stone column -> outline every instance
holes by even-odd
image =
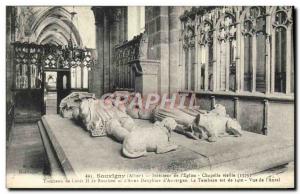
[[[160,6],[159,9],[159,17],[157,17],[156,22],[157,29],[158,35],[160,42],[160,58],[159,79],[159,85],[158,83],[159,88],[158,92],[162,94],[166,93],[169,93],[169,79],[170,81],[169,73],[170,69],[169,68],[169,19],[168,15],[169,9],[167,6]]]
[[[180,78],[179,63],[179,42],[181,26],[180,19],[179,20],[180,12],[180,7],[178,6],[173,6],[169,7],[169,67],[169,72],[170,78],[169,83],[170,85],[169,90],[169,94],[175,93],[179,91],[181,87],[180,86],[180,81],[179,76]]]
[[[13,54],[13,46],[10,44],[13,43],[15,40],[15,24],[16,8],[12,6],[7,6],[6,9],[6,102],[10,102],[8,101],[12,100],[12,89],[14,86],[15,81],[14,80],[14,73]]]
[[[104,75],[103,73],[104,79],[104,93],[106,93],[110,91],[110,70],[112,65],[110,59],[110,54],[111,56],[110,49],[110,23],[109,19],[110,20],[108,12],[110,10],[106,10],[105,12],[104,19],[104,44],[103,57]]]
[[[286,44],[287,48],[286,46],[286,94],[290,94],[291,92],[291,68],[293,59],[292,52],[292,34],[293,36],[292,24],[290,24],[287,29],[286,42],[287,40]]]
[[[271,47],[270,43],[271,27],[271,18],[270,14],[267,14],[266,19],[266,59],[266,71],[265,75],[266,79],[266,94],[269,94],[270,92],[270,73],[271,75],[270,71],[271,67],[270,68],[271,62]]]
[[[235,85],[236,83],[235,90],[237,92],[239,92],[241,87],[240,88],[241,83],[240,78],[241,77],[240,74],[241,74],[240,69],[240,63],[241,59],[240,57],[240,53],[241,47],[240,49],[241,35],[241,24],[239,19],[236,26],[236,59],[235,57],[236,63],[236,74]],[[236,16],[236,18],[239,18],[239,17],[239,13],[237,11]]]
[[[119,43],[119,34],[118,36],[119,31],[119,27],[118,23],[120,19],[120,12],[121,12],[120,8],[111,8],[110,13],[110,54],[110,61],[111,65],[110,70],[110,90],[112,90],[115,86],[115,80],[118,79],[118,74],[116,73],[118,70],[116,66],[116,64],[114,60],[114,49]]]
[[[94,91],[91,91],[95,93],[97,97],[101,97],[104,93],[104,9],[101,7],[93,7],[92,9],[94,13],[95,18],[96,32],[96,41],[97,57],[97,61],[94,68],[93,77],[93,87],[92,87]]]
[[[257,45],[256,43],[257,37],[255,33],[252,38],[252,66],[253,68],[252,73],[253,71],[252,78],[252,92],[256,92],[256,79],[257,63]]]
[[[155,60],[160,60],[160,66],[158,69],[158,93],[169,93],[169,48],[169,8],[165,6],[152,6],[150,7],[146,7],[146,12],[145,21],[146,31],[148,34],[148,59]]]
[[[121,10],[120,14],[119,27],[119,42],[120,44],[125,40],[128,38],[124,39],[125,36],[124,35],[125,26],[124,23],[125,25],[124,18],[125,20],[124,15],[124,8],[120,8]]]
[[[128,9],[127,5],[126,7],[123,7],[123,20],[124,18],[123,23],[124,27],[123,36],[123,40],[128,40],[128,19],[127,17],[128,13],[127,15]]]

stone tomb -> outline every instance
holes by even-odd
[[[171,141],[179,146],[177,150],[163,154],[150,153],[145,157],[134,159],[130,159],[123,156],[121,152],[122,145],[109,137],[91,137],[89,133],[69,119],[62,118],[58,115],[45,115],[39,123],[41,134],[49,162],[49,166],[52,174],[60,174],[69,177],[86,172],[122,171],[143,172],[147,171],[156,172],[180,172],[193,170],[206,171],[218,171],[222,172],[226,170],[230,172],[257,173],[273,167],[285,164],[294,160],[294,140],[287,137],[279,136],[267,136],[244,131],[243,137],[225,137],[212,144],[206,141],[190,139],[180,134],[172,133]],[[152,125],[149,121],[141,120],[135,120],[139,126],[143,127]]]

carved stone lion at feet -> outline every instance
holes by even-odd
[[[150,128],[141,128],[133,131],[126,136],[123,142],[123,146],[122,151],[124,155],[129,158],[136,158],[141,157],[147,154],[147,152],[156,152],[157,154],[164,153],[177,149],[177,145],[175,145],[170,142],[170,138],[171,132],[175,129],[177,125],[176,121],[172,118],[166,118],[159,122],[160,121],[155,122],[154,126]]]
[[[195,139],[204,139],[210,142],[216,142],[219,137],[232,136],[238,137],[242,135],[242,133],[241,126],[237,120],[233,119],[226,115],[225,116],[217,114],[211,114],[207,113],[209,114],[198,114],[190,127],[191,131],[189,133],[187,130],[186,135],[188,136]]]

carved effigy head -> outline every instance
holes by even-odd
[[[62,117],[71,119],[72,118],[76,120],[78,117],[78,110],[82,100],[85,99],[94,99],[95,97],[96,96],[92,93],[84,92],[73,92],[61,100],[59,107],[60,107],[60,114]]]
[[[226,116],[226,109],[223,105],[219,104],[217,104],[213,107],[215,108],[211,110],[210,113],[216,114],[222,116]]]
[[[93,123],[89,121],[91,121],[91,119],[90,104],[92,103],[92,99],[82,99],[81,103],[79,107],[79,117],[84,125],[85,125],[86,128],[89,132],[93,127]]]
[[[237,136],[242,136],[242,129],[240,123],[235,119],[233,119],[229,118],[226,124],[226,132],[232,135]]]
[[[106,135],[105,124],[101,117],[97,111],[98,101],[93,99],[82,99],[82,101],[79,108],[79,116],[86,129],[86,130],[90,131],[91,135],[94,136],[104,136]]]
[[[168,117],[166,118],[165,118],[161,121],[157,121],[154,123],[154,127],[158,127],[160,130],[164,131],[168,138],[168,142],[169,141],[171,136],[171,132],[175,130],[177,126],[177,122],[173,118]]]
[[[161,121],[161,122],[164,127],[165,127],[170,131],[176,130],[175,129],[177,126],[177,121],[176,123],[175,119],[168,117],[166,118]]]
[[[86,119],[90,114],[90,108],[92,101],[92,99],[83,99],[81,102],[79,109],[79,113],[81,118],[84,119]]]
[[[186,131],[188,136],[194,139],[207,139],[208,137],[208,131],[200,124],[200,120],[201,114],[197,114],[195,118],[190,126],[190,127],[187,128]]]
[[[73,107],[72,112],[72,117],[75,121],[79,121],[81,118],[80,119],[80,114],[79,107]]]

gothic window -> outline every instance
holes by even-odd
[[[42,78],[41,77],[40,60],[42,52],[42,50],[40,46],[34,45],[29,47],[29,58],[30,80],[30,88],[41,88],[41,82]]]
[[[256,53],[256,91],[261,92],[265,92],[266,90],[266,37],[266,23],[265,16],[261,16],[263,17],[259,17],[256,21],[256,42],[257,46]]]
[[[229,42],[230,44],[230,58],[229,73],[230,71],[229,78],[229,90],[231,91],[235,91],[236,89],[236,48],[237,50],[236,45],[236,41],[237,40],[233,39]]]
[[[15,45],[15,67],[16,75],[15,80],[16,78],[16,85],[15,83],[16,89],[24,89],[28,88],[28,68],[27,64],[28,58],[28,47],[24,45]]]
[[[235,91],[236,87],[236,80],[235,76],[236,68],[235,60],[236,46],[236,20],[234,15],[226,12],[223,17],[221,17],[219,22],[219,26],[217,30],[218,43],[219,51],[218,56],[219,54],[218,64],[219,72],[218,70],[219,82],[219,90],[226,90],[226,91],[230,90]]]
[[[244,91],[252,91],[265,92],[266,86],[266,19],[265,10],[263,7],[259,7],[255,6],[256,7],[251,7],[245,10],[245,14],[244,19],[242,25],[242,32],[244,44],[244,87]]]
[[[251,91],[252,89],[252,69],[253,71],[252,64],[252,36],[249,34],[248,34],[244,36],[244,91]]]
[[[184,83],[185,83],[184,85],[184,89],[188,90],[189,88],[189,79],[190,71],[188,63],[189,59],[187,49],[187,47],[184,51],[184,65],[185,63],[184,68],[185,66],[184,73],[184,80],[185,78]]]
[[[291,13],[291,9],[288,7],[278,7],[275,12],[273,16],[273,29],[275,32],[273,33],[275,41],[274,50],[275,48],[275,58],[274,56],[275,64],[275,71],[274,82],[275,80],[274,89],[275,92],[286,93],[287,91],[287,84],[290,86],[289,91],[293,91],[292,85],[293,71],[293,67],[291,53],[288,55],[287,49],[292,53],[292,41],[287,41],[288,38],[291,38],[292,34],[291,25],[291,18],[290,20]],[[287,83],[287,78],[288,78],[291,83]],[[289,67],[289,72],[287,71]]]
[[[88,84],[89,76],[88,71],[89,71],[92,64],[91,53],[90,51],[84,51],[82,54],[84,55],[82,60],[79,58],[80,56],[73,61],[71,61],[71,88],[74,89],[88,89]],[[78,53],[74,55],[79,55],[79,53]]]
[[[14,49],[15,77],[15,88],[18,89],[26,89],[30,88],[34,89],[42,87],[41,86],[41,71],[39,63],[40,63],[40,59],[42,50],[39,46],[26,43],[18,43],[14,44]]]
[[[210,45],[209,43],[209,56],[208,61],[209,59],[208,72],[208,82],[209,86],[208,89],[212,91],[213,89],[214,80],[213,79],[213,72],[214,74],[213,69],[213,45],[212,41]]]
[[[289,94],[294,92],[294,87],[293,34],[292,7],[269,7],[253,6],[251,7],[237,7],[233,8],[227,7],[208,10],[201,8],[194,8],[186,12],[180,17],[182,26],[182,32],[180,42],[180,68],[183,73],[181,79],[182,89],[201,91],[199,90],[242,91],[266,93],[284,93]],[[238,22],[235,17],[239,17]]]
[[[188,20],[187,21],[183,23],[183,30],[182,35],[183,47],[184,67],[184,77],[185,89],[188,90],[195,89],[195,67],[196,63],[195,58],[195,22],[192,18],[188,18]]]
[[[197,62],[198,68],[197,73],[198,81],[196,81],[197,84],[196,89],[199,90],[199,89],[204,90],[212,90],[213,82],[213,31],[212,22],[207,20],[203,20],[205,21],[199,21],[200,25],[198,25],[198,45],[199,43],[198,50],[198,64]]]

